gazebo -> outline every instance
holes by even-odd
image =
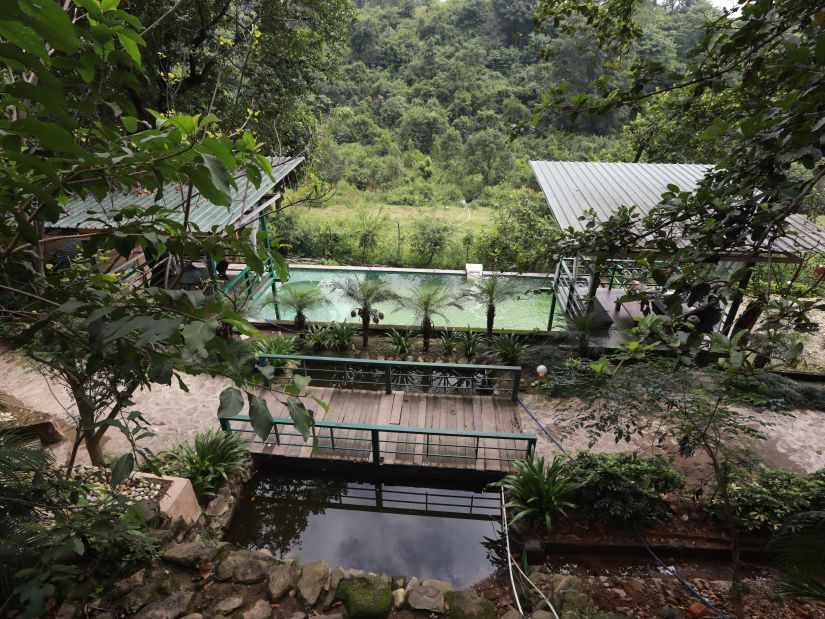
[[[677,185],[681,191],[692,191],[713,166],[704,164],[615,163],[541,161],[529,162],[548,203],[551,214],[561,228],[584,232],[588,214],[594,214],[598,221],[605,222],[623,206],[634,206],[642,217],[660,203],[662,194],[668,191],[668,185]],[[630,266],[628,261],[609,256],[579,256],[561,258],[557,264],[553,281],[553,300],[549,325],[557,308],[567,316],[576,317],[588,312],[595,314],[597,324],[604,330],[633,326],[635,317],[651,311],[663,311],[663,307],[643,307],[637,302],[618,303],[618,299],[628,294],[626,287],[633,278],[625,272]],[[777,239],[772,246],[772,261],[803,262],[803,255],[825,250],[825,231],[802,215],[790,215],[787,221],[791,234]],[[702,318],[702,326],[707,330],[727,330],[738,312],[739,302],[734,302]],[[720,265],[746,264],[769,260],[767,254],[745,254],[732,248],[729,255],[720,256]],[[632,281],[634,287],[646,286],[647,282]],[[635,248],[627,248],[630,256]]]

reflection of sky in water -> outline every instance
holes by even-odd
[[[239,508],[227,534],[228,540],[245,547],[267,547],[277,556],[294,555],[304,561],[323,559],[331,565],[412,577],[445,579],[460,587],[468,586],[496,571],[482,542],[499,537],[496,520],[473,520],[427,515],[415,515],[337,508],[336,504],[375,506],[375,486],[371,483],[357,483],[319,478],[303,481],[281,475],[261,472],[250,482],[248,499]],[[478,508],[479,492],[383,485],[385,506],[391,505],[389,498],[424,502],[423,493],[430,492],[429,501],[469,505],[471,495]],[[495,513],[496,493],[485,493],[491,500],[480,500]],[[419,509],[423,506],[395,503],[393,507]],[[436,498],[433,493],[447,496]]]

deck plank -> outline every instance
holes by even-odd
[[[420,395],[416,414],[412,417],[413,421],[412,426],[419,428],[426,427],[425,421],[429,407],[435,399],[428,398],[424,395]],[[423,463],[424,453],[424,443],[422,435],[415,434],[411,434],[409,439],[415,443],[415,449],[414,464],[419,466]]]

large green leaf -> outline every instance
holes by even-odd
[[[123,482],[128,479],[134,469],[134,457],[132,453],[128,452],[119,457],[112,466],[111,471],[111,478],[110,482],[113,489]]]
[[[189,352],[202,358],[207,356],[206,346],[215,336],[218,324],[214,319],[207,321],[197,321],[187,324],[183,329],[182,333],[186,347]]]
[[[243,409],[243,395],[241,391],[233,387],[228,387],[221,392],[219,400],[218,418],[234,417]]]
[[[312,414],[299,399],[291,395],[287,400],[286,404],[297,431],[298,430],[305,440],[309,438],[313,432],[314,418]]]
[[[274,422],[265,400],[251,393],[247,393],[249,405],[249,413],[251,424],[256,434],[261,440],[266,441],[272,430]]]

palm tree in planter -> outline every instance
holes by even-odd
[[[475,282],[468,291],[468,295],[481,304],[486,305],[486,333],[488,338],[492,337],[497,306],[504,301],[518,297],[518,292],[514,281],[494,276],[495,277],[482,278]]]
[[[444,311],[451,307],[463,310],[461,301],[465,295],[457,291],[454,287],[443,284],[430,285],[422,284],[411,289],[409,295],[398,302],[399,307],[404,307],[411,310],[421,325],[423,344],[423,350],[428,353],[430,341],[433,331],[433,318],[438,317],[446,319]]]
[[[375,306],[381,303],[396,302],[401,298],[395,293],[388,283],[382,280],[363,277],[354,277],[334,284],[334,288],[341,294],[343,298],[352,303],[355,307],[351,312],[352,317],[357,316],[361,318],[362,326],[361,332],[362,336],[362,346],[365,350],[368,346],[370,323],[378,324],[384,318],[384,314],[378,310]]]
[[[328,305],[330,303],[317,285],[306,282],[296,282],[283,285],[278,301],[282,308],[290,309],[295,312],[294,325],[299,333],[299,337],[303,338],[307,320],[306,312]]]

